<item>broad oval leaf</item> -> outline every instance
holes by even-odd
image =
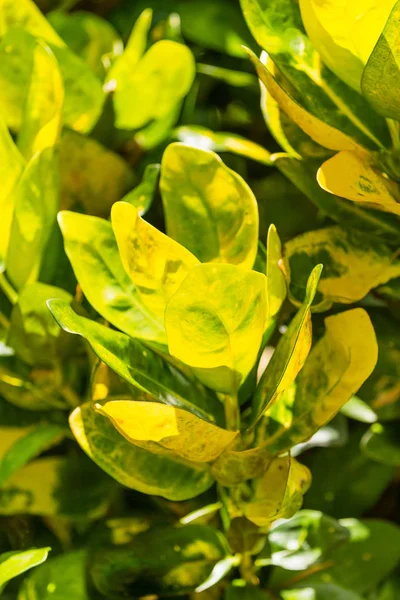
[[[397,184],[382,175],[374,166],[371,160],[354,152],[342,151],[323,163],[317,174],[317,179],[320,186],[328,192],[361,204],[367,207],[391,213],[400,216],[400,205],[395,196],[400,197]]]
[[[116,241],[110,223],[99,218],[66,211],[62,211],[58,217],[59,223],[63,234],[66,253],[70,260],[79,284],[88,300],[101,316],[130,336],[162,344],[166,343],[164,328],[145,307],[142,300],[129,278],[121,262]]]
[[[267,469],[274,457],[262,448],[251,448],[243,451],[227,448],[218,458],[212,466],[212,476],[222,485],[228,487],[238,485],[248,480],[261,476]]]
[[[46,560],[51,549],[50,547],[41,548],[22,551],[12,551],[0,554],[0,589],[11,579],[40,564]]]
[[[400,263],[395,252],[384,243],[376,240],[372,246],[370,238],[366,235],[335,226],[306,233],[288,242],[285,246],[285,270],[290,278],[289,292],[291,300],[298,304],[303,295],[306,278],[309,271],[316,263],[324,263],[324,269],[321,276],[315,304],[315,310],[328,310],[334,302],[348,304],[362,299],[370,290],[400,274]]]
[[[28,162],[33,155],[45,149],[54,147],[59,139],[61,129],[64,99],[64,89],[58,65],[54,55],[48,46],[39,42],[34,49],[32,73],[29,88],[27,93],[21,127],[18,137],[18,148]]]
[[[121,484],[146,494],[158,495],[174,501],[184,500],[197,496],[209,488],[213,484],[208,465],[203,463],[194,463],[169,456],[152,453],[127,441],[114,427],[109,421],[95,411],[91,404],[87,403],[76,409],[70,416],[70,425],[75,437],[82,448],[97,465]]]
[[[46,563],[26,577],[21,586],[19,591],[18,600],[90,600],[86,588],[86,565],[87,553],[83,550],[75,550],[49,559]]]
[[[309,276],[303,305],[291,322],[286,332],[279,342],[257,386],[252,403],[253,414],[252,424],[257,422],[269,405],[275,401],[293,382],[302,368],[311,348],[312,337],[311,318],[311,306],[315,296],[320,279],[322,269],[322,265],[317,265]]]
[[[109,418],[116,429],[130,442],[140,446],[142,442],[156,442],[157,444],[145,444],[144,448],[157,453],[157,446],[164,448],[181,457],[196,462],[212,462],[234,441],[238,432],[228,431],[205,421],[185,410],[152,402],[121,400],[114,400],[94,407],[101,414]]]
[[[363,69],[375,45],[396,0],[344,0],[340,2],[336,0],[300,0],[300,6],[304,25],[311,40],[327,66],[340,78],[355,90],[359,91]]]
[[[372,372],[377,362],[378,352],[375,333],[368,314],[360,307],[326,318],[325,323],[326,331],[324,336],[316,343],[297,378],[293,388],[288,390],[286,395],[281,396],[266,414],[267,422],[263,446],[271,453],[281,452],[310,438],[312,434],[332,418],[338,411],[357,391]],[[286,410],[282,412],[282,407],[286,402]]]
[[[127,336],[88,319],[77,315],[68,304],[60,300],[54,299],[47,303],[54,317],[60,326],[67,331],[85,337],[99,358],[130,384],[149,394],[158,400],[168,405],[185,408],[197,415],[211,421],[220,421],[222,406],[215,396],[200,385],[187,377],[173,365],[165,361],[157,354],[137,341],[132,339]]]
[[[169,40],[161,40],[153,45],[139,61],[134,69],[122,79],[110,81],[108,85],[112,83],[115,89],[113,98],[116,116],[116,126],[121,129],[139,129],[154,120],[163,118],[172,111],[188,93],[195,77],[195,64],[193,54],[185,45]],[[119,60],[124,60],[124,54]]]
[[[197,369],[196,373],[199,378],[218,391],[234,393],[254,365],[261,344],[266,317],[266,279],[264,275],[228,264],[203,264],[193,268],[168,304],[165,313],[165,325],[167,333],[169,352],[183,362]],[[224,375],[218,368],[218,374],[213,378],[212,369],[223,367]]]
[[[382,16],[387,15],[388,20],[369,58],[362,75],[361,86],[363,93],[377,113],[385,117],[400,120],[400,112],[398,104],[396,91],[400,85],[400,61],[398,24],[400,15],[400,3],[393,0],[387,0],[383,2],[375,2],[383,12]]]
[[[200,262],[184,247],[139,217],[137,209],[125,202],[117,202],[112,209],[112,224],[119,250],[121,261],[128,275],[132,281],[144,305],[160,322],[160,327],[163,327],[165,308],[170,298],[177,290],[191,269]]]
[[[187,248],[202,262],[223,262],[236,264],[251,269],[257,253],[258,231],[258,215],[256,199],[248,186],[240,176],[226,166],[217,155],[210,151],[202,150],[179,143],[173,143],[168,146],[163,155],[160,184],[168,235]]]
[[[308,468],[289,456],[274,458],[263,475],[252,482],[253,494],[250,500],[246,502],[243,508],[245,516],[259,527],[266,527],[276,520],[282,518],[290,518],[298,511],[302,504],[304,494],[310,486],[311,480],[311,474]]]

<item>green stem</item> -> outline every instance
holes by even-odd
[[[237,396],[227,395],[226,394],[224,398],[225,420],[226,428],[231,431],[237,431],[240,427],[240,412],[239,412]]]
[[[399,124],[398,122],[393,120],[394,119],[388,119],[386,120],[391,137],[393,148],[394,149],[399,149],[400,147],[400,139]]]
[[[11,304],[15,305],[17,303],[18,299],[18,295],[5,276],[4,273],[0,273],[0,287],[11,303]]]

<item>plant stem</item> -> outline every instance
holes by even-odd
[[[0,286],[4,293],[7,297],[10,302],[14,305],[17,303],[18,299],[18,295],[17,293],[8,281],[4,274],[5,273],[0,273]]]
[[[240,413],[238,409],[238,403],[237,396],[233,396],[228,394],[224,396],[225,421],[226,427],[229,431],[237,431],[240,427]]]
[[[393,146],[394,149],[398,149],[400,146],[400,139],[399,124],[398,122],[393,120],[394,119],[386,119],[386,120],[391,137],[392,142]]]

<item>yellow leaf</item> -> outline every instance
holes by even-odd
[[[219,157],[213,152],[191,147],[181,143],[173,143],[168,146],[163,155],[160,184],[168,235],[186,247],[202,262],[220,262],[234,264],[252,270],[256,258],[258,243],[258,227],[259,223],[257,201],[249,187],[242,177],[227,167]]]
[[[164,449],[169,450],[181,457],[196,462],[213,462],[235,438],[238,432],[228,431],[205,421],[185,410],[153,402],[148,402],[124,400],[106,402],[103,406],[95,405],[96,410],[109,418],[117,430],[131,443],[144,447],[150,451],[157,452],[157,447],[153,444],[143,444],[139,442],[155,442]]]
[[[311,474],[308,468],[289,456],[273,459],[264,474],[260,478],[253,480],[253,496],[249,502],[244,505],[244,515],[259,527],[265,527],[280,518],[291,518],[301,507],[304,493],[308,490],[311,482]]]
[[[313,348],[288,397],[277,401],[265,415],[267,423],[264,435],[265,441],[263,446],[268,452],[275,453],[285,451],[294,445],[305,441],[334,416],[339,410],[357,391],[372,372],[377,362],[378,350],[375,333],[367,312],[360,307],[325,318],[326,333]]]
[[[390,191],[390,187],[396,193],[397,185],[386,178],[378,171],[373,168],[372,163],[366,156],[361,156],[354,152],[342,151],[323,163],[317,174],[318,183],[325,190],[336,195],[362,204],[367,207],[395,214],[400,216],[400,205]]]
[[[125,202],[116,202],[112,209],[112,225],[117,242],[121,260],[125,270],[134,284],[146,307],[163,322],[166,305],[187,275],[191,268],[199,264],[197,258],[177,242],[159,231],[140,217],[136,208]]]
[[[282,253],[281,242],[275,226],[271,225],[268,230],[267,245],[266,275],[267,277],[267,296],[268,318],[274,317],[279,311],[287,293],[286,280],[280,265],[282,260]]]
[[[394,5],[397,0],[300,0],[300,5],[303,22],[308,35],[327,66],[339,77],[355,90],[360,91],[360,84],[363,70]]]
[[[303,292],[305,279],[310,269],[317,263],[324,262],[324,268],[318,288],[320,296],[314,306],[315,310],[328,310],[334,301],[346,304],[355,302],[363,298],[370,290],[387,281],[400,275],[400,262],[395,251],[381,242],[376,241],[372,245],[369,237],[356,231],[346,230],[338,226],[333,226],[320,230],[308,232],[289,241],[285,246],[285,271],[290,275],[290,292],[291,300],[298,304]]]
[[[55,145],[59,138],[62,124],[62,114],[64,98],[64,91],[62,79],[59,71],[58,64],[50,48],[43,43],[38,43],[34,51],[33,62],[33,67],[30,84],[25,104],[21,129],[18,138],[18,147],[28,162],[35,153]]]
[[[217,391],[234,393],[254,365],[261,343],[266,317],[266,277],[262,274],[231,265],[210,263],[196,266],[191,271],[167,306],[165,314],[165,324],[170,354],[189,365],[206,372],[196,371],[197,376],[207,384],[207,370],[212,370],[216,367],[224,367],[227,376],[224,382],[220,377]]]
[[[327,149],[339,151],[342,150],[353,150],[361,153],[365,152],[361,146],[346,134],[331,126],[312,114],[304,108],[285,91],[272,75],[261,61],[250,51],[248,51],[250,57],[256,68],[258,76],[269,92],[285,113],[311,138],[316,142]]]

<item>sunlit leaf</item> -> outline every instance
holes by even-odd
[[[360,90],[360,86],[363,69],[376,43],[396,0],[345,0],[341,2],[330,0],[322,2],[318,0],[300,0],[300,4],[303,21],[308,34],[315,47],[328,67],[340,78],[356,90]]]
[[[119,256],[118,247],[110,223],[102,219],[71,212],[65,211],[59,213],[58,219],[64,238],[65,249],[83,292],[89,301],[101,316],[126,333],[133,337],[165,344],[166,338],[163,328],[145,307],[139,295],[125,271]]]
[[[14,189],[10,200],[14,205],[14,210],[6,261],[7,273],[13,285],[18,289],[22,288],[25,284],[33,282],[38,278],[43,258],[52,229],[55,224],[59,198],[59,191],[58,162],[53,148],[47,148],[33,156],[26,167],[18,184]]]
[[[282,110],[308,135],[316,142],[322,146],[331,150],[351,150],[363,152],[363,148],[350,137],[338,129],[333,127],[320,119],[307,110],[285,91],[260,60],[253,53],[249,51],[249,56],[256,68],[258,76],[269,92],[279,105]]]
[[[318,183],[324,190],[350,200],[360,203],[366,207],[384,211],[400,216],[400,206],[393,194],[398,194],[397,186],[376,170],[370,160],[353,152],[342,151],[322,164],[317,175]]]
[[[58,66],[54,56],[49,47],[39,43],[36,47],[34,53],[31,79],[26,98],[21,127],[18,138],[18,147],[25,158],[28,162],[33,155],[46,149],[54,147],[58,140],[62,124],[62,115],[64,99],[64,89]]]
[[[291,385],[302,368],[310,350],[312,340],[311,317],[311,306],[317,290],[323,266],[318,265],[309,276],[303,305],[291,322],[286,332],[279,342],[276,349],[259,382],[253,398],[253,411],[252,424],[257,421],[268,407],[272,403]]]
[[[150,208],[157,190],[161,165],[157,164],[151,164],[146,166],[141,183],[121,199],[125,202],[127,202],[136,208],[140,216],[143,216]]]
[[[380,18],[378,23],[374,21],[373,26],[381,34],[369,58],[362,75],[361,84],[362,91],[377,113],[385,117],[400,120],[400,114],[396,91],[400,85],[400,61],[398,24],[400,12],[400,3],[393,0],[387,0],[383,3],[374,1],[375,10],[382,14],[382,19]],[[382,20],[388,18],[384,30]]]
[[[152,453],[127,441],[114,427],[109,421],[95,411],[90,404],[84,404],[73,412],[70,418],[70,426],[78,442],[82,448],[98,466],[124,486],[138,490],[143,493],[161,496],[175,501],[188,499],[197,496],[209,488],[214,483],[207,464],[193,463],[169,456]]]
[[[140,446],[142,442],[156,442],[143,445],[146,449],[157,452],[157,446],[171,451],[178,456],[196,462],[211,462],[217,459],[226,447],[230,445],[237,435],[237,432],[228,431],[205,421],[187,411],[173,407],[151,402],[115,400],[95,407],[101,414],[109,418],[116,429],[130,442]]]
[[[303,499],[303,495],[309,487],[311,482],[311,474],[307,468],[288,456],[280,458],[276,458],[272,461],[263,475],[252,482],[253,494],[250,501],[244,505],[244,515],[261,528],[280,518],[291,518],[301,506]]]
[[[114,102],[116,117],[116,126],[121,129],[138,129],[153,120],[165,117],[187,94],[193,82],[195,71],[194,59],[190,50],[182,44],[168,40],[161,40],[152,46],[139,61],[135,68],[131,70],[129,76],[115,82]]]
[[[83,317],[78,316],[64,301],[54,299],[47,303],[58,324],[67,331],[84,337],[90,344],[98,357],[130,384],[149,394],[161,402],[171,406],[182,407],[208,420],[214,421],[220,418],[220,403],[212,393],[207,391],[200,385],[187,378],[184,374],[171,364],[162,360],[162,358],[139,342],[123,334]]]
[[[266,414],[268,433],[264,433],[264,447],[271,452],[279,452],[308,439],[311,435],[332,418],[349,398],[354,395],[374,369],[377,359],[378,351],[374,329],[367,313],[360,307],[325,318],[325,335],[316,343],[298,376],[292,389],[287,390],[286,395],[280,397]],[[283,414],[280,404],[286,405],[287,409]]]
[[[0,554],[0,589],[11,579],[38,565],[39,565],[45,561],[51,548],[47,547],[45,548],[41,548],[22,551],[12,551]]]
[[[186,247],[202,262],[225,262],[252,268],[257,252],[258,230],[258,216],[256,199],[248,186],[240,176],[226,166],[217,155],[210,151],[202,150],[179,143],[169,144],[163,156],[160,185],[166,218],[168,235]]]
[[[112,225],[117,242],[121,261],[144,305],[159,323],[163,327],[165,310],[168,302],[192,268],[198,264],[196,257],[178,243],[159,231],[140,217],[136,208],[125,202],[117,202],[112,209]]]
[[[318,310],[328,310],[334,302],[349,304],[361,299],[373,288],[399,275],[400,271],[400,265],[395,252],[384,243],[376,240],[372,246],[369,236],[343,229],[337,226],[310,232],[293,239],[285,245],[285,270],[290,278],[289,292],[292,300],[298,305],[304,293],[305,281],[310,270],[318,263],[323,263],[324,267],[321,277],[315,304]]]
[[[273,317],[278,313],[287,294],[286,282],[285,277],[279,265],[282,258],[282,253],[281,242],[275,226],[271,225],[268,230],[267,245],[267,262],[266,266],[267,286],[267,296],[268,316]]]
[[[266,279],[262,274],[242,269],[232,265],[214,264],[203,264],[193,268],[168,304],[165,313],[165,324],[167,333],[169,352],[183,362],[197,369],[196,373],[199,378],[215,389],[229,393],[236,392],[240,384],[250,371],[254,364],[261,344],[266,316]],[[212,370],[219,366],[218,373],[214,378]]]
[[[241,451],[227,448],[217,459],[212,466],[212,474],[219,483],[228,487],[241,484],[245,481],[261,476],[267,469],[273,458],[269,453],[262,448],[253,448]]]

